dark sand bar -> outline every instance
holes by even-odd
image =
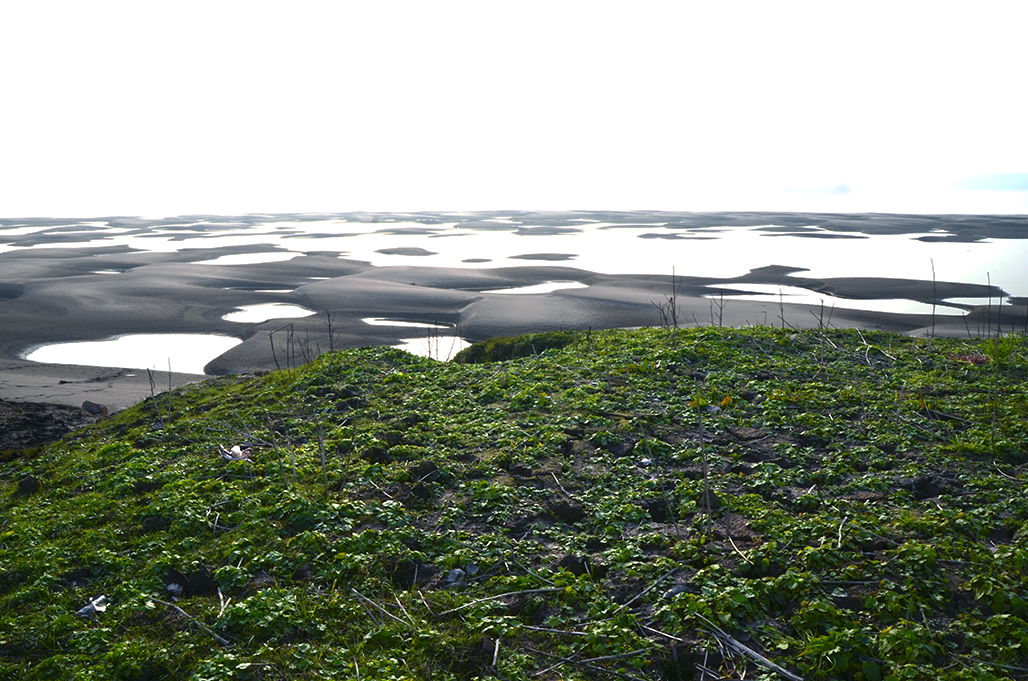
[[[484,268],[418,266],[415,253],[409,266],[375,266],[331,252],[311,251],[288,260],[252,265],[207,265],[197,259],[277,250],[262,244],[157,252],[101,244],[63,248],[59,237],[80,238],[85,229],[73,233],[49,234],[50,243],[0,252],[0,399],[79,405],[86,399],[118,410],[150,395],[150,383],[145,371],[36,363],[20,359],[32,348],[53,343],[102,340],[113,336],[142,333],[196,333],[233,336],[243,342],[208,363],[207,375],[274,369],[282,364],[287,325],[309,352],[396,343],[397,329],[362,322],[369,317],[453,325],[467,341],[539,331],[657,326],[666,320],[666,304],[674,291],[679,325],[783,325],[806,329],[830,322],[830,326],[880,329],[918,336],[932,332],[931,314],[900,314],[802,305],[773,299],[743,300],[755,285],[796,287],[849,299],[901,298],[931,304],[933,299],[1001,297],[1001,289],[983,284],[892,278],[809,278],[796,268],[769,263],[742,276],[727,278],[677,276],[673,283],[669,273],[605,274],[576,268],[550,257],[526,260],[523,266]],[[995,310],[978,305],[960,314],[933,317],[936,335],[971,336],[996,323]],[[253,323],[228,322],[222,317],[243,306],[284,302],[316,311],[309,317]],[[577,282],[585,286],[535,294],[511,295],[489,291],[553,282]],[[1019,329],[1025,324],[1025,299],[1008,297],[1003,327]],[[980,220],[967,231],[939,232],[939,238],[974,239],[990,236]],[[872,220],[875,230],[913,229],[904,218],[899,226]],[[199,374],[173,374],[172,385],[203,379]],[[705,219],[704,215],[673,214],[680,225]],[[744,219],[740,214],[719,214],[718,225]],[[157,372],[158,391],[168,388],[168,372]],[[851,216],[837,218],[843,230],[856,229]],[[999,220],[997,229],[1010,233],[1010,220]],[[785,228],[804,229],[795,215]],[[622,214],[622,222],[640,218],[634,214]]]

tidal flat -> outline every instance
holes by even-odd
[[[531,332],[658,326],[669,320],[677,326],[756,326],[860,328],[924,336],[985,337],[999,327],[1005,332],[1026,330],[1028,245],[1026,216],[901,215],[875,214],[483,211],[474,213],[373,213],[93,218],[88,220],[0,219],[0,398],[79,405],[87,398],[119,410],[150,395],[145,367],[157,371],[157,383],[178,385],[210,375],[288,368],[326,351],[375,345],[401,345],[427,354],[436,348]],[[26,360],[41,348],[144,334],[178,334],[238,340],[230,349],[191,352],[187,358],[155,345],[148,356],[115,373],[73,350],[40,363]],[[411,323],[446,328],[453,342],[444,345],[409,333]],[[254,308],[281,311],[262,318],[238,316]],[[314,314],[292,319],[298,307]],[[368,324],[367,319],[389,320],[393,325]]]

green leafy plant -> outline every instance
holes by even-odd
[[[780,676],[757,657],[806,679],[1017,679],[1028,666],[1025,468],[1028,364],[1017,339],[974,345],[982,365],[959,358],[973,351],[965,341],[840,330],[711,328],[546,334],[499,341],[468,354],[481,362],[443,363],[382,347],[334,352],[268,375],[220,377],[149,400],[54,443],[0,461],[0,679],[283,678],[696,678],[702,664],[731,679]],[[250,460],[225,462],[218,447],[253,446]],[[101,594],[109,607],[90,616],[75,614]],[[16,493],[29,473],[43,483],[32,493]]]

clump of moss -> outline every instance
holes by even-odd
[[[454,362],[468,364],[503,361],[540,354],[544,351],[563,348],[580,338],[582,334],[568,331],[554,331],[537,333],[514,337],[496,337],[472,345],[459,352],[453,359]]]

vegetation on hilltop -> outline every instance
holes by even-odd
[[[441,363],[383,347],[331,353],[301,368],[254,377],[225,377],[158,396],[49,446],[0,463],[0,679],[669,679],[1028,679],[1028,498],[1026,494],[1028,361],[1022,336],[989,341],[932,340],[856,331],[793,331],[759,327],[594,332],[529,344],[505,356],[536,353],[502,362]]]

